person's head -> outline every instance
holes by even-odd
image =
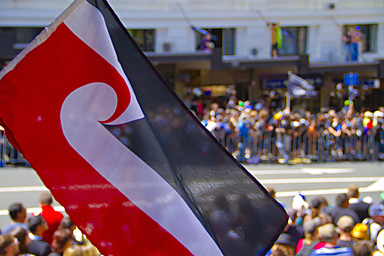
[[[47,223],[45,221],[42,216],[43,215],[40,215],[36,216],[31,216],[28,220],[28,224],[27,222],[28,228],[29,228],[31,233],[41,236],[41,235],[44,231],[48,229]]]
[[[19,251],[18,240],[10,234],[6,234],[4,235],[0,235],[0,256],[14,256],[18,255]]]
[[[279,246],[281,245],[276,244],[274,245],[273,245],[271,249],[271,253],[270,256],[287,256],[285,255],[285,251],[284,249]]]
[[[76,227],[74,223],[73,223],[69,217],[64,217],[61,222],[60,227],[62,229],[67,229],[71,231],[72,233],[76,228]]]
[[[294,241],[293,240],[291,235],[287,233],[281,233],[274,245],[275,249],[278,249],[283,251],[286,256],[291,256],[295,255],[295,249],[296,245]]]
[[[28,246],[31,241],[29,237],[28,232],[27,230],[21,227],[18,227],[13,230],[9,233],[19,240],[19,253],[21,254],[28,253]]]
[[[205,36],[206,39],[208,40],[212,40],[212,34],[211,33],[207,33]]]
[[[71,244],[72,233],[67,229],[60,229],[56,231],[53,236],[52,248],[53,248],[55,252],[60,253],[64,252]]]
[[[360,240],[362,241],[357,241],[353,246],[353,255],[356,256],[371,256],[373,251],[374,251],[374,245],[372,241],[366,240]]]
[[[274,188],[272,187],[266,187],[266,189],[270,195],[274,198],[276,198],[276,193]]]
[[[13,221],[17,222],[21,222],[21,223],[25,222],[27,215],[27,213],[25,207],[20,203],[12,203],[14,204],[10,205],[9,210],[8,208],[9,214],[10,216]]]
[[[368,226],[362,223],[356,223],[356,224],[353,229],[351,233],[352,237],[356,240],[369,240]]]
[[[100,255],[100,254],[96,247],[91,244],[87,244],[87,245],[82,246],[82,250],[83,256],[96,256]]]
[[[315,197],[317,198],[312,199],[310,206],[310,208],[313,216],[314,214],[316,217],[321,210],[321,208],[323,204],[322,205],[322,201],[319,197]]]
[[[314,239],[317,237],[318,233],[318,228],[321,224],[321,221],[319,217],[316,218],[311,220],[306,221],[303,225],[303,227],[305,238],[310,239]]]
[[[76,245],[68,247],[65,251],[64,250],[63,256],[83,256],[83,251],[82,246]]]
[[[48,192],[44,192],[40,194],[39,199],[39,203],[42,205],[51,205],[53,202],[52,195]]]
[[[349,202],[348,204],[349,199],[347,195],[348,194],[343,193],[342,194],[338,194],[336,197],[335,201],[335,205],[339,207],[347,208],[349,204]]]
[[[348,186],[348,193],[347,193],[349,198],[359,198],[359,190],[357,185],[353,184],[352,184]]]
[[[369,214],[375,222],[380,223],[378,224],[383,224],[384,222],[384,205],[382,204],[374,204],[370,206],[369,210]]]
[[[318,236],[320,240],[325,242],[328,243],[336,244],[337,240],[337,236],[338,236],[334,225],[330,223],[323,225],[318,228]]]
[[[355,225],[353,218],[349,216],[345,215],[341,217],[340,217],[338,221],[337,222],[337,226],[341,234],[342,233],[348,233],[352,231]]]

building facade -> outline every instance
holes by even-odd
[[[295,100],[297,107],[304,103],[311,109],[316,110],[331,105],[339,108],[345,98],[346,86],[337,86],[344,83],[345,73],[358,73],[359,81],[355,87],[360,92],[356,99],[360,105],[369,108],[376,108],[384,103],[384,0],[259,0],[109,0],[110,4],[126,28],[151,61],[180,97],[197,91],[209,101],[228,96],[229,91],[235,91],[238,99],[256,101],[273,92],[282,96],[286,88],[288,70],[305,78],[316,86],[318,96],[308,99]],[[72,1],[68,0],[0,0],[0,66],[4,65],[31,41],[43,28],[51,23]],[[362,36],[358,43],[358,57],[356,61],[346,61],[346,48],[342,38],[352,29],[361,30]],[[281,46],[278,50],[278,58],[271,58],[272,45],[271,41],[272,33],[268,23],[279,23],[281,30]],[[203,36],[199,27],[213,34],[215,48],[212,53],[199,50],[199,45]]]

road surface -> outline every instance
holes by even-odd
[[[287,207],[291,206],[293,197],[300,192],[305,195],[308,202],[317,195],[324,195],[332,206],[335,198],[338,193],[345,193],[349,184],[358,184],[362,197],[371,197],[376,203],[381,201],[380,195],[384,188],[384,162],[344,162],[342,163],[336,163],[292,165],[243,165],[262,185],[273,187],[277,193],[277,200]],[[41,192],[47,190],[33,169],[20,167],[16,168],[0,168],[0,228],[3,227],[10,221],[7,210],[9,205],[14,202],[22,202],[28,209],[29,214],[39,211],[38,197]],[[63,212],[65,210],[55,201],[54,206]]]

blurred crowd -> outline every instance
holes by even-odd
[[[203,124],[238,160],[256,164],[261,161],[263,157],[283,163],[296,159],[321,161],[321,157],[327,157],[322,161],[339,160],[384,160],[384,106],[374,110],[356,110],[352,101],[346,100],[342,109],[328,108],[323,108],[317,113],[310,112],[305,106],[293,111],[289,107],[283,108],[272,108],[264,102],[252,104],[248,101],[237,101],[233,99],[224,104],[212,103],[205,108],[199,100],[193,102],[190,107]]]
[[[18,202],[12,203],[8,209],[11,220],[10,223],[0,229],[0,256],[6,256],[26,255],[33,256],[97,256],[101,255],[95,246],[93,246],[77,228],[71,220],[60,212],[55,210],[52,206],[53,198],[49,192],[43,192],[39,198],[39,203],[41,207],[41,211],[27,216],[27,210],[22,203]]]
[[[360,198],[359,189],[355,184],[351,184],[348,188],[348,192],[337,195],[334,203],[328,201],[322,196],[315,197],[308,203],[304,195],[299,194],[292,198],[292,206],[284,206],[289,216],[289,221],[283,232],[277,239],[267,255],[280,256],[317,256],[321,255],[366,256],[384,256],[384,191],[381,195],[383,201],[379,202],[374,202],[371,197]],[[275,193],[274,188],[266,188],[273,197]]]

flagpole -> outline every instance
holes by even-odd
[[[289,79],[290,81],[289,77],[293,74],[292,73],[291,71],[288,71],[288,81],[287,85],[286,100],[286,109],[289,109],[290,111],[290,98],[289,83]]]
[[[262,13],[260,9],[257,9],[256,11],[259,15],[261,19],[265,22],[265,23],[268,28],[268,24],[269,22],[268,21]]]
[[[183,7],[181,3],[178,1],[177,0],[177,5],[184,19],[188,25],[192,30],[195,30],[201,34],[206,35],[210,33],[210,32],[195,25],[194,26],[185,12]],[[212,39],[216,40],[216,36],[213,35]]]

